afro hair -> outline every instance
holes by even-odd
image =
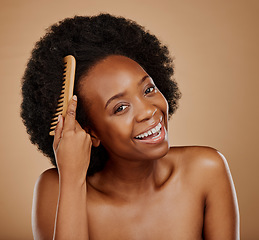
[[[80,79],[94,64],[110,55],[121,55],[132,59],[142,66],[145,71],[151,76],[158,88],[166,98],[169,105],[169,117],[173,114],[178,106],[178,101],[181,95],[176,83],[173,78],[173,62],[169,54],[168,48],[160,43],[158,39],[143,27],[131,20],[106,14],[100,14],[96,16],[76,16],[72,18],[67,18],[53,25],[48,29],[46,34],[36,43],[26,67],[22,82],[22,93],[21,116],[25,125],[31,141],[46,156],[50,158],[52,164],[56,166],[55,158],[52,146],[54,137],[49,135],[49,129],[52,116],[55,111],[62,86],[63,64],[63,57],[70,54],[76,58],[75,94],[77,94],[79,86]],[[90,164],[87,175],[91,175],[103,169],[108,157],[104,148],[101,144],[98,148],[92,147]],[[77,111],[77,119],[83,128],[90,124],[85,111],[79,100]]]

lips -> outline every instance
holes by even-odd
[[[144,143],[158,143],[164,140],[165,136],[165,130],[163,125],[159,122],[156,126],[136,136],[135,139],[140,141]]]
[[[162,126],[161,123],[158,123],[155,127],[143,133],[136,136],[135,138],[138,139],[143,139],[151,137],[152,135],[156,135],[155,134],[160,132]]]

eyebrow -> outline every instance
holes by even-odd
[[[127,92],[122,92],[120,93],[119,93],[113,96],[106,102],[105,109],[107,108],[107,107],[111,102],[112,101],[118,98],[123,97],[126,93]],[[147,78],[150,78],[150,76],[146,75],[138,82],[138,86],[142,84]]]

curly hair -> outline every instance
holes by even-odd
[[[96,16],[76,16],[72,18],[67,18],[51,26],[47,31],[46,35],[37,42],[29,60],[22,81],[22,94],[21,115],[24,124],[30,137],[30,141],[37,146],[40,151],[46,156],[50,158],[52,164],[57,167],[52,147],[53,137],[48,134],[52,116],[55,111],[62,86],[63,64],[63,57],[70,54],[76,58],[76,71],[74,92],[78,95],[80,79],[85,74],[99,61],[111,55],[121,55],[130,58],[138,63],[153,79],[156,85],[168,101],[169,107],[169,117],[174,113],[178,106],[178,101],[181,95],[176,83],[173,78],[173,62],[169,54],[168,48],[160,43],[158,39],[143,27],[131,20],[106,14],[100,14]],[[90,164],[87,175],[93,175],[94,173],[102,170],[108,158],[107,153],[101,144],[98,148],[92,147]],[[77,112],[77,119],[82,127],[89,126],[90,122],[79,98]]]

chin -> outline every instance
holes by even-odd
[[[166,142],[162,142],[164,143],[160,145],[162,146],[157,147],[157,146],[152,149],[152,148],[145,152],[145,158],[148,160],[157,160],[162,158],[167,155],[167,152],[168,154],[170,148],[169,141],[164,141]]]

